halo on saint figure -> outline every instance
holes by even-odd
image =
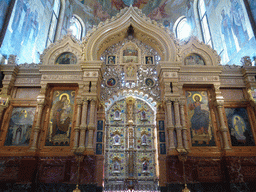
[[[201,94],[202,96],[206,96],[205,93],[205,91],[202,91]]]
[[[67,99],[69,102],[70,104],[70,99],[68,94],[66,93],[64,93],[59,96],[59,100],[61,100],[64,95],[68,98]]]
[[[56,97],[58,97],[60,93],[59,91],[56,91]]]
[[[75,95],[75,91],[72,91],[71,94],[72,97],[76,96]]]
[[[193,101],[196,101],[195,98],[197,96],[201,99],[199,100],[201,103],[202,99],[202,96],[199,94],[194,94],[193,97]]]
[[[190,92],[186,92],[188,93],[188,97],[191,97],[192,95],[192,93]]]

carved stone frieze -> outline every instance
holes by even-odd
[[[186,83],[186,81],[191,82],[202,82],[200,81],[208,82],[219,81],[219,76],[180,76],[179,80],[181,81],[185,81]]]
[[[15,82],[15,84],[40,84],[41,80],[40,78],[17,78]]]
[[[32,63],[23,63],[25,64],[20,64],[18,67],[21,69],[35,69],[39,68],[40,64]]]
[[[98,77],[99,76],[98,72],[86,72],[88,71],[84,72],[84,77]]]
[[[245,80],[236,78],[230,79],[223,79],[221,78],[220,80],[221,84],[225,84],[238,85],[244,85],[244,81]]]
[[[163,72],[163,77],[168,78],[178,78],[178,73],[176,72]]]
[[[81,80],[83,79],[81,75],[42,75],[42,80]]]

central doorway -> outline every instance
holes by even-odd
[[[155,120],[156,116],[155,109],[146,102],[141,99],[130,96],[116,101],[106,110],[106,139],[105,152],[104,181],[104,191],[145,191],[143,190],[152,191],[158,191],[157,165],[156,144],[155,137],[156,139],[156,125]]]

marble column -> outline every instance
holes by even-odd
[[[215,104],[217,107],[220,123],[220,130],[222,134],[223,142],[225,151],[226,150],[230,150],[231,148],[229,144],[228,137],[228,133],[227,135],[228,129],[226,126],[223,115],[223,108],[224,100],[217,100],[216,99]]]
[[[34,132],[32,138],[32,143],[29,150],[32,151],[36,151],[37,149],[38,136],[41,129],[40,126],[42,117],[42,113],[45,103],[45,98],[38,98],[37,101],[37,106],[38,112],[36,122],[34,129]]]
[[[95,126],[95,103],[96,103],[94,99],[93,98],[90,102],[90,114],[89,118],[88,133],[88,142],[87,149],[88,151],[92,151],[93,149],[93,142]]]
[[[182,132],[181,134],[182,127],[180,123],[180,118],[179,103],[178,99],[177,98],[174,102],[174,106],[175,120],[175,127],[177,134],[177,145],[178,143],[177,149],[179,152],[185,148],[183,148],[182,139]]]
[[[184,105],[185,107],[185,99],[181,99],[183,100],[180,100],[180,113],[181,117],[182,129],[182,133],[183,137],[184,147],[186,150],[189,149],[187,135],[187,130],[185,118]]]
[[[74,142],[73,146],[73,150],[76,150],[78,146],[79,132],[81,117],[81,111],[82,101],[81,99],[77,99],[77,109],[76,122],[74,130],[75,130]]]
[[[174,139],[174,128],[172,116],[172,102],[173,101],[169,100],[166,102],[167,108],[167,127],[169,138],[169,150],[173,150],[175,148]]]
[[[82,116],[80,128],[80,134],[79,147],[79,151],[84,151],[85,149],[85,141],[87,122],[86,123],[87,119],[87,115],[88,105],[88,101],[86,100],[84,100],[83,103]]]

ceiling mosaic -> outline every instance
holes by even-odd
[[[184,15],[187,12],[192,9],[192,0],[96,0],[98,1],[92,0],[79,0],[85,7],[87,11],[91,12],[94,17],[94,23],[97,17],[97,22],[104,21],[109,18],[110,18],[118,13],[122,9],[131,5],[134,7],[138,7],[147,16],[153,19],[162,23],[167,27],[171,27],[171,22],[176,20],[180,15]]]

